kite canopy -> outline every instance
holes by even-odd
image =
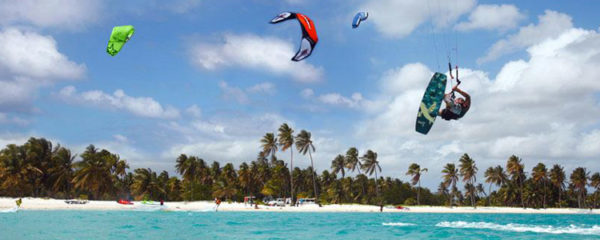
[[[277,16],[270,21],[271,24],[275,24],[292,19],[296,19],[299,21],[302,31],[302,38],[300,48],[296,54],[292,59],[294,61],[300,61],[310,56],[312,52],[318,41],[318,38],[315,26],[312,20],[305,15],[298,13],[286,12],[282,12]]]
[[[115,56],[121,49],[126,42],[131,38],[135,30],[133,26],[129,25],[124,25],[126,26],[115,26],[112,31],[108,44],[106,52],[112,56]]]
[[[368,12],[358,12],[353,19],[352,23],[352,27],[354,28],[358,28],[361,22],[367,20],[368,16]]]

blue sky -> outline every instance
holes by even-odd
[[[424,178],[425,186],[434,187],[439,180],[441,167],[467,151],[476,161],[482,174],[488,166],[503,165],[511,153],[522,157],[528,170],[538,162],[565,165],[568,170],[581,165],[596,172],[600,149],[600,80],[600,71],[595,68],[600,62],[600,37],[594,9],[600,11],[600,4],[593,0],[580,1],[576,4],[563,1],[546,1],[400,0],[331,1],[291,0],[214,1],[208,0],[147,1],[49,0],[0,1],[0,144],[23,143],[30,136],[45,137],[80,152],[89,143],[119,153],[131,166],[173,171],[174,160],[179,153],[198,155],[208,161],[232,162],[236,164],[254,159],[259,149],[259,139],[267,132],[273,132],[285,121],[298,131],[305,128],[312,132],[317,150],[315,158],[318,171],[327,169],[335,156],[356,145],[363,154],[368,148],[378,152],[384,175],[408,179],[404,174],[409,164],[414,161],[431,170]],[[473,95],[473,108],[460,122],[438,120],[427,137],[414,132],[414,121],[419,101],[432,72],[446,70],[447,54],[454,46],[459,49],[450,55],[462,69],[463,89]],[[271,26],[268,21],[282,11],[302,12],[312,18],[316,25],[319,41],[311,57],[299,63],[290,61],[300,42],[299,24],[289,21]],[[134,25],[137,32],[118,55],[113,58],[104,52],[112,26]],[[370,17],[357,29],[351,29],[352,16],[358,11],[369,11]],[[305,166],[310,162],[299,156],[299,166]],[[288,160],[289,153],[278,153],[278,157]]]

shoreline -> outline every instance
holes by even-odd
[[[118,211],[122,210],[129,211],[166,211],[199,212],[215,212],[215,202],[209,201],[179,202],[166,202],[161,207],[157,201],[152,204],[144,204],[140,201],[133,201],[134,205],[124,205],[120,204],[115,201],[89,201],[85,204],[67,204],[64,199],[23,198],[23,202],[20,210],[75,210]],[[488,214],[504,214],[508,213],[513,214],[600,214],[600,209],[596,209],[552,208],[543,209],[504,207],[478,207],[474,209],[471,207],[455,207],[451,208],[443,206],[413,206],[406,209],[396,209],[389,206],[383,208],[383,213],[458,213],[463,214],[467,213]],[[242,203],[231,202],[233,203],[222,202],[217,210],[223,212],[326,212],[331,213],[340,212],[351,213],[356,212],[373,213],[380,212],[380,207],[372,205],[350,204],[338,204],[324,205],[321,207],[314,205],[295,207],[280,207],[259,205],[259,209],[255,209],[253,205],[252,206]],[[15,202],[16,198],[0,198],[0,212],[16,208]]]

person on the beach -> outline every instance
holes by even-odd
[[[16,204],[19,209],[22,203],[22,199],[20,197],[17,201],[16,199]]]
[[[160,205],[163,206],[164,205],[164,201],[162,198],[160,201]]]
[[[215,205],[215,210],[216,212],[221,203],[221,200],[219,198],[215,198],[215,202],[216,206]]]
[[[470,107],[471,102],[470,95],[458,88],[458,86],[454,86],[449,94],[445,94],[444,99],[446,106],[444,109],[440,110],[439,114],[443,119],[448,121],[453,120],[457,120],[461,118],[466,114]],[[460,93],[464,98],[461,97],[454,99],[453,95],[454,91]]]

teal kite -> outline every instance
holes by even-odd
[[[108,44],[106,52],[112,56],[115,56],[121,50],[123,46],[132,36],[135,30],[133,26],[129,25],[126,25],[122,26],[115,26],[112,31]]]

